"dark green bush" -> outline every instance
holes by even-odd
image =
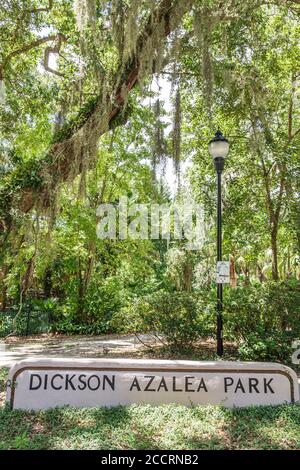
[[[251,286],[245,286],[234,289],[227,289],[224,298],[224,304],[225,310],[227,335],[234,339],[241,339],[246,340],[250,333],[255,333],[260,337],[264,338],[276,333],[280,333],[292,339],[300,336],[300,281],[291,281],[273,282]]]
[[[241,359],[250,360],[276,360],[286,362],[290,360],[292,350],[291,345],[293,340],[300,337],[300,282],[295,280],[274,282],[250,286],[245,286],[234,289],[227,289],[224,297],[225,315],[224,333],[226,337],[235,341],[239,344],[239,354]]]
[[[273,331],[270,335],[265,335],[249,332],[248,336],[242,341],[238,349],[239,358],[242,360],[263,361],[277,361],[289,363],[292,355],[292,348],[290,340],[282,333]]]
[[[92,280],[80,304],[77,297],[71,298],[59,309],[53,329],[57,332],[67,334],[93,334],[98,335],[108,333],[114,333],[116,330],[112,320],[114,314],[119,311],[122,305],[122,291],[121,286],[117,279],[113,277],[107,279],[100,284],[96,279]]]
[[[145,331],[163,335],[164,340],[170,348],[177,351],[189,348],[192,344],[199,336],[199,322],[196,298],[191,294],[180,292],[169,292],[161,290],[149,296],[143,298],[138,305],[138,313],[144,326]]]
[[[1,312],[0,315],[0,337],[4,337],[12,333],[14,329],[13,321],[17,313],[16,309],[11,311]],[[16,327],[16,333],[17,335],[21,335],[25,334],[26,330],[26,319],[24,315],[18,317]]]
[[[79,323],[74,320],[70,320],[70,318],[65,318],[56,323],[53,329],[54,331],[68,335],[99,335],[104,334],[110,332],[114,332],[110,330],[108,325],[101,321],[97,322],[94,322],[90,324],[84,323]]]
[[[13,333],[20,336],[49,332],[51,330],[52,324],[55,320],[55,311],[57,308],[57,303],[53,300],[49,299],[45,300],[32,300],[28,299],[22,306],[21,313],[19,310],[19,306],[17,306],[10,311],[0,312],[0,337],[4,337]],[[16,317],[16,322],[14,326],[14,320]]]

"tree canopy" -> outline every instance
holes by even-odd
[[[299,279],[300,233],[300,126],[299,95],[300,83],[299,24],[300,2],[296,0],[225,0],[81,0],[4,0],[0,7],[0,111],[1,115],[0,140],[0,259],[1,303],[3,311],[11,305],[22,306],[26,299],[42,296],[54,310],[53,303],[59,303],[61,328],[65,327],[70,316],[89,325],[97,324],[101,332],[111,329],[122,318],[131,319],[138,300],[161,290],[180,291],[186,308],[194,308],[184,296],[209,289],[214,280],[215,238],[215,173],[206,145],[218,127],[228,138],[231,146],[224,173],[224,256],[231,257],[235,265],[238,287]],[[185,250],[184,243],[173,240],[98,240],[96,232],[98,204],[115,202],[126,194],[135,202],[164,203],[182,199],[189,190],[202,205],[205,213],[206,237],[203,247],[194,253]],[[165,177],[171,162],[177,178],[175,195],[170,192]],[[164,308],[164,298],[157,301]]]

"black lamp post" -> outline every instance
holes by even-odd
[[[209,151],[211,156],[212,156],[217,175],[217,261],[222,261],[222,201],[221,197],[222,193],[221,179],[221,175],[224,168],[225,158],[227,157],[229,150],[229,142],[218,129],[215,136],[209,143]],[[223,333],[222,318],[223,296],[223,287],[222,283],[217,283],[217,354],[222,357],[223,353]]]

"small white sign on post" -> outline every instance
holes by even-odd
[[[224,361],[210,362],[166,360],[100,359],[71,359],[40,359],[20,361],[11,368],[7,388],[7,399],[12,409],[38,410],[64,406],[85,407],[113,406],[135,404],[146,404],[159,405],[169,403],[177,403],[189,406],[202,404],[222,405],[228,407],[242,407],[254,405],[275,405],[299,401],[299,391],[297,377],[294,371],[282,364],[265,363],[228,362]]]
[[[216,283],[222,284],[229,283],[230,283],[230,262],[228,261],[219,261],[217,262],[216,275]]]

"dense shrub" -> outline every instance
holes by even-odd
[[[132,299],[128,299],[128,303],[119,310],[114,313],[111,319],[110,325],[113,330],[117,333],[123,334],[138,333],[143,333],[149,329],[140,313],[144,300],[134,297],[130,298]]]
[[[138,314],[144,326],[144,330],[150,332],[163,335],[164,340],[168,345],[172,349],[180,350],[189,348],[199,335],[199,323],[197,305],[196,299],[190,294],[182,292],[169,292],[161,290],[149,296],[143,298],[139,303],[137,307]]]
[[[71,297],[57,311],[55,324],[53,328],[57,332],[68,334],[93,334],[97,335],[116,332],[112,320],[114,314],[119,311],[124,301],[122,297],[123,293],[122,286],[116,277],[109,277],[100,283],[94,278],[90,283],[83,299],[80,303],[77,296]]]
[[[246,339],[250,332],[255,332],[260,336],[266,336],[276,332],[281,332],[292,338],[300,336],[300,281],[284,281],[282,282],[261,284],[253,286],[239,287],[236,289],[227,289],[224,298],[224,305],[226,313],[226,320],[227,332],[234,338]]]
[[[33,300],[29,299],[23,303],[21,311],[19,311],[19,306],[16,306],[9,311],[1,312],[0,315],[0,337],[4,337],[13,333],[20,336],[28,334],[28,335],[49,332],[51,329],[55,321],[55,311],[57,308],[57,303],[51,299],[43,300]],[[16,323],[13,322],[16,317]]]
[[[1,312],[0,317],[0,337],[4,337],[12,333],[13,329],[14,329],[13,322],[15,315],[16,317],[17,311],[13,310],[11,311]],[[16,327],[16,334],[21,335],[25,334],[26,330],[26,318],[23,314],[22,316],[18,317]]]
[[[248,336],[240,343],[238,350],[239,357],[241,360],[264,361],[278,361],[287,363],[290,362],[292,351],[291,341],[284,333],[274,331],[270,334],[260,334],[256,332],[249,332]]]
[[[76,319],[70,320],[70,318],[65,318],[56,323],[53,329],[55,332],[62,333],[68,335],[99,335],[104,334],[109,332],[113,332],[106,323],[102,322],[103,321],[95,322],[88,324],[83,322],[79,323],[74,320]]]
[[[224,297],[225,315],[225,323],[224,330],[226,337],[239,342],[239,351],[241,359],[262,360],[289,360],[291,353],[291,344],[293,340],[300,337],[300,282],[295,280],[274,282],[250,286],[245,286],[234,289],[227,289]]]

